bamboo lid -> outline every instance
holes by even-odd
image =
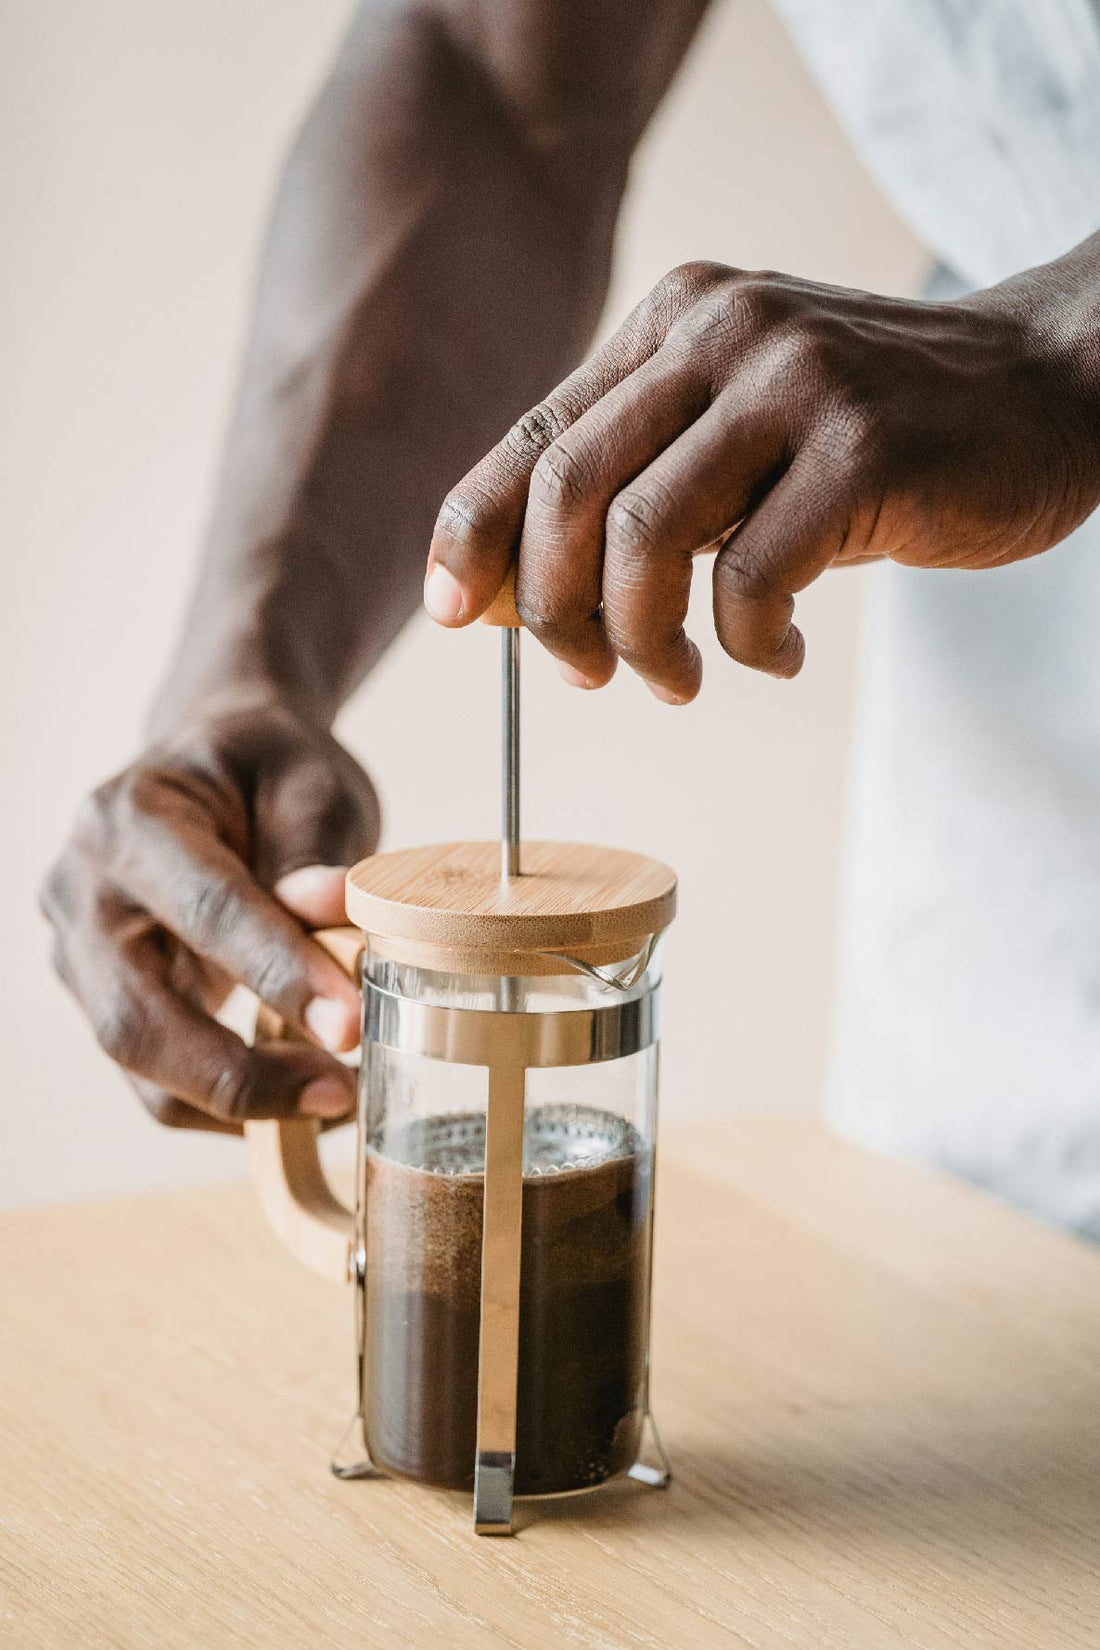
[[[676,876],[660,861],[621,849],[567,843],[523,841],[521,876],[504,881],[500,875],[500,842],[455,843],[414,848],[372,856],[353,867],[346,878],[346,901],[349,920],[365,932],[386,941],[410,942],[457,951],[591,953],[593,946],[608,956],[628,956],[669,924],[676,910]]]

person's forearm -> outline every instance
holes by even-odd
[[[364,6],[289,158],[264,255],[256,315],[201,574],[179,647],[152,716],[154,733],[173,727],[199,704],[271,696],[325,723],[413,611],[419,595],[424,554],[439,501],[476,455],[581,355],[605,295],[614,225],[631,148],[649,111],[643,95],[635,118],[607,106],[605,120],[564,109],[560,119],[531,120],[452,27],[422,8]]]

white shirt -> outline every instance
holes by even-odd
[[[845,877],[835,1044],[826,1110],[841,1131],[867,1144],[948,1167],[1050,1218],[1100,1238],[1100,519],[1093,517],[1064,545],[1032,561],[985,573],[922,571],[889,565],[875,571],[866,628]],[[804,52],[878,180],[962,285],[983,285],[1058,255],[1100,227],[1100,23],[1089,0],[778,0]]]

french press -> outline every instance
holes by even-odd
[[[350,1211],[332,1194],[320,1166],[314,1120],[250,1123],[250,1152],[262,1202],[277,1231],[302,1260],[355,1287],[358,1397],[353,1425],[364,1450],[362,1461],[332,1463],[338,1476],[392,1475],[473,1493],[475,1531],[511,1533],[514,1496],[536,1497],[588,1490],[624,1473],[654,1486],[668,1482],[668,1465],[648,1408],[648,1355],[658,1049],[659,939],[675,912],[676,876],[660,862],[620,849],[519,840],[519,620],[505,601],[503,632],[503,840],[414,848],[368,857],[348,873],[345,902],[352,927],[320,937],[363,985],[355,1205]],[[272,1017],[262,1010],[257,1034],[281,1034]]]

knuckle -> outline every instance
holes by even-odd
[[[242,1121],[250,1116],[257,1099],[258,1085],[254,1063],[243,1054],[239,1060],[227,1060],[215,1079],[208,1096],[208,1103],[212,1112],[227,1121]]]
[[[608,508],[606,519],[606,539],[609,552],[625,559],[635,559],[651,555],[659,546],[662,525],[660,504],[652,494],[640,488],[629,488],[617,495]]]
[[[753,333],[763,333],[787,322],[790,315],[790,299],[785,279],[774,272],[765,270],[742,275],[731,283],[729,298],[731,305],[737,313],[741,326]]]
[[[682,305],[671,329],[671,340],[690,350],[728,347],[736,340],[739,345],[769,336],[790,325],[791,311],[789,294],[783,278],[770,272],[745,273],[720,269],[712,272],[706,282],[698,285],[690,301]]]
[[[203,951],[219,950],[222,939],[232,932],[237,914],[235,891],[224,880],[199,875],[191,881],[180,897],[181,929],[190,942]]]
[[[744,316],[728,291],[713,291],[688,309],[679,319],[672,330],[672,341],[691,351],[719,346],[741,331],[744,321]]]
[[[309,996],[309,984],[302,976],[295,958],[289,954],[285,946],[272,944],[264,948],[257,956],[250,972],[252,989],[263,1002],[296,1018]]]
[[[505,444],[511,452],[525,464],[531,464],[566,431],[570,422],[565,410],[551,399],[547,399],[526,413],[511,427],[505,438]]]
[[[648,630],[644,635],[640,635],[633,629],[611,619],[607,625],[608,639],[617,657],[631,669],[645,676],[650,676],[659,670],[670,649],[670,643],[663,637]]]
[[[436,532],[444,534],[450,540],[461,545],[475,541],[491,528],[492,516],[485,496],[466,486],[460,486],[448,495],[441,506],[436,523]]]
[[[522,602],[517,598],[516,607],[525,627],[538,641],[551,642],[559,636],[561,628],[560,621],[553,612],[547,610],[547,604],[543,602],[538,608],[532,607],[529,601]]]
[[[713,575],[716,596],[720,599],[739,602],[757,601],[769,593],[767,582],[762,568],[758,565],[756,557],[748,553],[746,546],[740,545],[734,555],[729,549],[716,560]]]
[[[115,989],[100,996],[88,1009],[94,1035],[99,1046],[115,1063],[128,1069],[136,1069],[142,1064],[148,1045],[149,1024],[148,1017],[139,1001],[123,989]]]
[[[576,451],[556,442],[547,447],[541,454],[532,473],[531,490],[538,501],[556,510],[566,509],[577,504],[585,494],[590,482],[589,468]]]
[[[162,809],[162,797],[159,778],[155,771],[141,766],[134,766],[112,782],[111,793],[107,803],[110,817],[104,816],[104,824],[121,839],[145,826]]]
[[[717,282],[728,278],[731,272],[726,266],[704,260],[695,260],[677,266],[664,276],[651,295],[654,306],[670,326],[707,290]]]
[[[541,642],[551,645],[564,643],[584,626],[594,613],[589,603],[563,592],[546,595],[537,611],[517,600],[517,608],[526,628]]]

